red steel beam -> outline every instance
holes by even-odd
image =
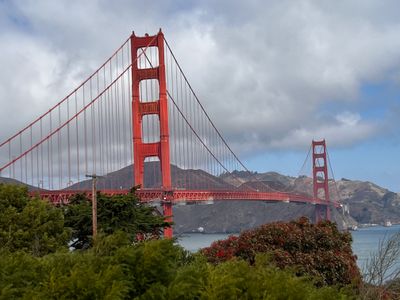
[[[169,191],[168,196],[164,190],[156,189],[141,189],[136,191],[136,193],[142,202],[154,202],[168,200],[175,204],[187,202],[190,203],[200,203],[210,201],[260,201],[283,202],[307,203],[327,206],[332,204],[336,207],[340,207],[339,202],[327,202],[321,199],[295,194],[279,192],[236,191],[222,190],[215,191],[203,190],[179,190]],[[91,195],[91,191],[65,190],[59,191],[49,191],[31,192],[31,196],[38,196],[51,202],[57,204],[66,204],[69,202],[69,198],[78,193],[84,193],[90,197]],[[128,194],[129,190],[105,190],[101,193],[108,195]]]

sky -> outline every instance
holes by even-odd
[[[345,178],[372,182],[396,192],[400,192],[400,60],[400,5],[398,1],[363,0],[343,1],[275,1],[257,0],[235,1],[194,1],[189,0],[139,1],[126,0],[104,1],[38,0],[12,1],[0,0],[0,115],[1,141],[16,132],[60,100],[96,69],[134,30],[136,35],[155,34],[161,28],[198,96],[217,127],[234,150],[251,170],[260,172],[275,171],[286,175],[297,176],[313,139],[326,139],[331,163],[336,179]]]

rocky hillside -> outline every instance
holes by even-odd
[[[354,181],[345,179],[341,179],[337,184],[340,196],[345,201],[343,202],[349,204],[350,215],[360,223],[372,223],[381,224],[389,219],[393,223],[400,223],[400,194],[392,192],[384,188],[378,186],[370,182]]]
[[[335,182],[329,181],[330,195],[331,199],[338,200],[342,203],[348,205],[348,210],[351,217],[355,219],[358,223],[369,224],[382,224],[389,219],[393,223],[400,223],[400,193],[395,193],[370,182],[350,180],[343,178]],[[258,188],[259,184],[253,181],[256,179],[264,182],[275,189],[282,191],[294,192],[302,194],[312,195],[312,178],[301,176],[297,178],[283,175],[275,172],[260,173],[236,172],[234,175],[225,176],[227,181],[232,181],[231,176],[238,178],[245,184]]]

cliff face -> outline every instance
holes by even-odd
[[[310,204],[280,203],[262,202],[216,201],[211,205],[197,205],[175,206],[174,211],[175,231],[180,232],[190,232],[195,231],[202,226],[206,232],[237,232],[269,222],[295,219],[301,216],[313,217],[314,206]],[[335,183],[330,182],[330,193],[331,199],[338,199],[349,207],[349,215],[338,212],[333,213],[335,220],[341,226],[347,226],[357,223],[374,223],[381,224],[389,219],[393,223],[400,223],[400,194],[395,193],[369,182],[355,181],[341,179]],[[173,186],[180,186],[183,182],[191,184],[186,188],[199,189],[209,186],[225,189],[240,185],[262,190],[268,187],[271,191],[275,190],[298,193],[308,195],[312,195],[312,178],[302,176],[297,178],[283,175],[275,172],[260,173],[244,172],[236,172],[215,177],[201,170],[183,170],[173,165],[171,169],[173,181]],[[132,187],[133,178],[132,165],[107,175],[98,180],[98,188],[127,189]],[[154,166],[150,164],[145,170],[145,183],[147,187],[155,187],[160,185],[160,174],[153,173]],[[90,189],[92,183],[88,180],[73,185],[68,189]],[[18,181],[4,178],[0,178],[0,182],[19,183]],[[38,189],[28,185],[29,190]]]
[[[348,203],[351,216],[360,223],[372,223],[381,224],[389,219],[393,223],[400,223],[400,194],[389,191],[370,182],[352,181],[345,179],[341,179],[337,184],[341,197],[344,201],[344,203]]]

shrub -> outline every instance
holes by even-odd
[[[328,221],[321,222],[315,225],[310,223],[306,217],[298,220],[287,223],[279,222],[264,225],[256,229],[245,231],[237,237],[230,237],[226,240],[214,242],[210,247],[201,250],[209,262],[216,264],[229,260],[235,257],[242,258],[254,265],[256,253],[268,253],[273,264],[282,269],[289,267],[293,269],[297,275],[306,275],[314,277],[317,285],[339,285],[344,286],[350,284],[359,285],[362,277],[356,264],[356,256],[352,254],[351,243],[351,235],[346,232],[339,232],[335,224]]]

